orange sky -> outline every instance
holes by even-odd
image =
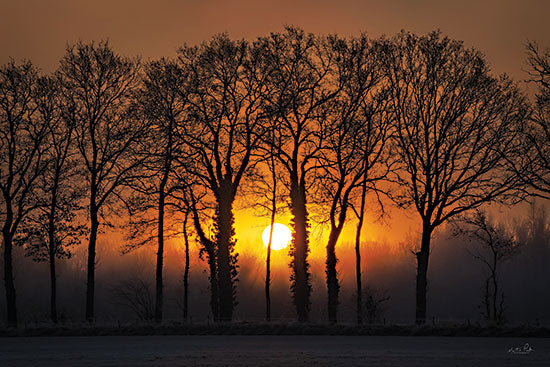
[[[147,59],[174,55],[176,49],[184,43],[197,43],[210,37],[215,33],[227,31],[233,37],[253,38],[274,31],[281,31],[285,24],[298,25],[311,32],[324,33],[336,32],[345,35],[366,31],[371,35],[392,34],[402,29],[423,33],[438,28],[452,37],[466,41],[467,46],[475,46],[485,53],[497,72],[507,72],[517,79],[525,78],[521,70],[524,65],[524,44],[527,39],[536,40],[543,46],[550,46],[550,25],[548,18],[550,2],[546,0],[469,0],[453,1],[431,0],[398,0],[376,1],[344,0],[270,1],[158,0],[153,2],[144,0],[58,0],[54,1],[32,0],[0,0],[0,63],[5,63],[10,57],[31,59],[46,71],[54,70],[67,42],[109,38],[116,49],[128,55],[139,54]]]

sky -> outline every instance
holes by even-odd
[[[388,0],[384,1],[334,0],[282,0],[272,1],[244,0],[239,1],[199,0],[159,0],[155,1],[135,0],[57,0],[53,1],[33,0],[0,0],[0,63],[5,63],[11,56],[17,60],[27,57],[46,72],[54,71],[67,44],[80,40],[87,41],[108,38],[115,49],[126,55],[139,55],[146,59],[175,55],[177,48],[185,43],[197,44],[220,32],[228,32],[231,37],[252,39],[273,32],[281,31],[285,25],[301,26],[307,32],[349,35],[365,32],[373,36],[394,34],[402,29],[423,33],[438,29],[453,38],[463,40],[468,47],[476,47],[486,55],[496,73],[507,73],[518,80],[524,79],[525,60],[524,45],[527,40],[537,41],[541,46],[550,47],[550,0],[466,0],[456,1],[434,0]]]

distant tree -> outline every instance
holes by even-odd
[[[143,162],[139,179],[134,180],[132,184],[133,198],[129,206],[130,212],[130,232],[128,236],[129,244],[125,247],[125,251],[130,251],[156,240],[157,244],[155,318],[157,322],[162,321],[163,297],[163,273],[164,245],[165,237],[174,235],[176,230],[166,233],[165,214],[170,204],[169,200],[171,191],[177,190],[177,181],[175,177],[175,171],[178,167],[177,161],[182,152],[182,141],[177,131],[177,126],[183,122],[186,106],[185,81],[184,72],[175,61],[164,59],[147,63],[141,85],[136,94],[136,113],[147,122],[147,132],[141,142],[140,154]]]
[[[128,309],[132,312],[138,320],[145,321],[150,321],[155,319],[155,309],[151,287],[149,283],[140,277],[121,281],[110,289],[113,297],[112,302]]]
[[[326,149],[322,150],[319,168],[320,174],[319,180],[323,187],[322,191],[328,202],[330,230],[326,251],[326,277],[328,293],[328,312],[329,322],[333,323],[337,322],[337,313],[339,286],[336,267],[337,263],[336,246],[347,219],[348,209],[353,205],[354,194],[360,186],[364,188],[361,205],[364,213],[364,198],[368,187],[371,191],[376,184],[386,178],[391,166],[387,151],[388,141],[390,134],[390,122],[383,112],[386,102],[381,90],[382,74],[380,70],[376,43],[363,36],[346,40],[331,36],[328,41],[336,62],[333,78],[335,84],[341,86],[341,91],[331,103],[331,111],[328,115],[328,132],[326,142]],[[358,302],[358,322],[361,323],[361,277],[359,243],[356,247],[358,266],[357,270]]]
[[[499,275],[502,264],[510,259],[517,254],[520,247],[520,242],[502,226],[493,224],[488,218],[486,213],[477,209],[469,216],[465,216],[455,223],[455,233],[467,236],[472,244],[473,248],[467,250],[471,255],[485,265],[487,272],[487,276],[485,280],[483,298],[482,304],[483,308],[483,315],[486,320],[500,324],[505,321],[504,314],[504,292],[500,291],[499,282]]]
[[[234,250],[235,246],[233,205],[241,182],[251,162],[252,153],[259,143],[257,132],[263,117],[260,107],[266,91],[265,76],[261,73],[259,52],[246,41],[232,41],[225,35],[219,35],[198,47],[185,47],[180,50],[179,58],[180,64],[189,74],[190,83],[189,94],[188,122],[179,127],[189,154],[185,169],[188,174],[208,191],[208,195],[202,197],[200,204],[195,201],[193,211],[195,229],[208,256],[210,265],[211,291],[217,293],[211,303],[215,320],[230,321],[236,304],[236,282],[238,274],[237,254]],[[214,226],[213,231],[214,239],[208,238],[199,218],[199,207],[211,209]],[[199,198],[195,195],[192,201]]]
[[[105,214],[124,198],[124,189],[133,178],[140,166],[139,153],[135,151],[136,143],[143,135],[143,122],[139,119],[133,119],[128,112],[133,91],[139,78],[139,63],[135,60],[116,55],[107,42],[85,44],[81,42],[68,47],[61,61],[60,73],[65,81],[65,89],[66,103],[74,108],[71,122],[75,127],[76,144],[85,167],[89,201],[88,210],[90,225],[88,253],[86,304],[86,319],[92,323],[94,316],[96,243],[100,224],[108,224],[105,220],[101,223],[100,218],[105,219]]]
[[[525,153],[520,161],[514,163],[517,174],[528,184],[531,189],[531,194],[548,199],[550,196],[550,49],[541,50],[536,43],[530,42],[527,46],[527,62],[530,68],[528,71],[529,77],[529,82],[534,83],[537,87],[536,99],[529,122],[524,131],[525,145]]]
[[[365,303],[364,307],[366,312],[366,320],[369,324],[373,324],[380,321],[384,316],[385,312],[384,303],[390,300],[391,297],[368,285],[366,285],[364,291],[364,295]]]
[[[0,67],[0,180],[1,202],[2,208],[0,214],[2,226],[2,239],[4,250],[4,279],[7,307],[7,325],[17,327],[16,292],[14,282],[12,254],[15,237],[21,224],[28,215],[39,206],[39,201],[36,195],[35,183],[44,172],[47,166],[47,162],[44,158],[47,147],[44,143],[47,135],[46,126],[39,121],[34,120],[35,105],[33,99],[37,75],[34,67],[29,61],[17,65],[13,60]]]
[[[518,240],[522,245],[521,252],[521,259],[518,261],[529,268],[521,273],[526,277],[530,283],[539,282],[544,282],[546,278],[546,272],[549,270],[547,266],[547,259],[550,258],[550,225],[548,213],[543,202],[538,204],[534,197],[530,204],[529,214],[524,216],[517,222],[514,232]]]
[[[309,216],[307,206],[308,193],[317,182],[311,177],[319,167],[319,159],[324,148],[328,130],[326,122],[330,102],[340,91],[331,82],[329,77],[334,67],[333,53],[328,52],[327,40],[310,34],[306,34],[300,29],[288,27],[285,33],[259,39],[258,44],[263,51],[263,74],[268,76],[268,92],[266,96],[265,108],[276,124],[275,155],[286,174],[286,182],[289,192],[292,218],[293,239],[290,247],[291,263],[291,290],[299,321],[306,322],[309,318],[311,285],[310,280],[311,276],[307,259],[309,251]]]
[[[46,76],[38,78],[33,98],[36,107],[35,122],[46,127],[46,142],[49,149],[44,155],[44,159],[48,167],[36,181],[37,198],[38,208],[23,221],[23,229],[17,239],[26,246],[26,254],[39,262],[45,261],[49,263],[51,288],[50,303],[51,321],[57,323],[57,305],[56,258],[67,258],[71,256],[70,248],[79,243],[86,230],[85,225],[77,223],[77,216],[81,208],[81,201],[84,196],[83,186],[79,184],[82,173],[81,166],[76,158],[77,151],[74,145],[74,126],[69,116],[74,112],[71,106],[63,106],[62,101],[62,82],[59,78]]]
[[[400,173],[402,180],[400,187],[407,199],[402,205],[413,205],[420,216],[422,225],[422,238],[420,248],[416,253],[417,262],[416,299],[416,323],[424,323],[426,318],[426,298],[428,265],[431,235],[436,228],[454,216],[476,208],[487,202],[515,200],[521,197],[519,190],[522,186],[517,175],[509,169],[508,162],[519,159],[519,133],[527,116],[528,109],[523,95],[507,76],[493,77],[481,53],[464,47],[461,42],[452,40],[436,32],[423,36],[402,32],[387,43],[383,63],[390,92],[389,98],[395,120],[395,137],[393,141],[402,165]]]

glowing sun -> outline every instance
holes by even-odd
[[[278,223],[274,223],[273,227],[272,242],[271,249],[276,250],[280,250],[288,246],[292,238],[290,229],[286,225]],[[264,230],[262,234],[262,240],[265,246],[268,246],[270,231],[271,226],[269,224]]]

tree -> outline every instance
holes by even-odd
[[[179,60],[182,66],[189,74],[190,81],[189,96],[189,121],[179,127],[189,155],[185,169],[192,178],[209,191],[209,195],[203,196],[202,208],[213,208],[214,230],[214,240],[208,238],[202,228],[198,215],[193,214],[196,231],[209,258],[211,273],[211,292],[218,292],[211,303],[215,320],[230,321],[236,304],[236,281],[238,273],[237,256],[235,250],[233,204],[243,177],[251,162],[252,154],[259,141],[256,131],[264,117],[260,108],[266,88],[265,78],[260,69],[260,53],[245,41],[232,41],[225,35],[219,35],[198,47],[185,47],[180,50]],[[197,212],[197,202],[192,211]]]
[[[426,297],[428,264],[431,236],[436,228],[454,216],[476,208],[487,202],[513,200],[518,198],[521,185],[516,174],[509,169],[508,162],[515,161],[520,153],[518,145],[519,134],[528,112],[524,96],[507,76],[493,77],[482,55],[475,50],[465,49],[461,42],[452,40],[436,32],[423,36],[402,32],[386,43],[383,63],[390,92],[390,106],[395,119],[395,137],[393,141],[402,165],[400,173],[402,180],[401,186],[407,199],[402,205],[413,205],[420,216],[422,236],[420,248],[416,253],[417,263],[416,296],[416,323],[424,323],[426,316]]]
[[[33,100],[37,73],[30,61],[17,64],[12,60],[0,68],[0,189],[2,196],[1,220],[2,224],[2,236],[4,251],[4,279],[7,308],[7,322],[9,326],[17,326],[16,293],[14,282],[12,255],[14,240],[20,225],[29,214],[39,206],[35,190],[35,183],[45,170],[47,165],[44,156],[47,148],[44,143],[47,132],[45,125],[34,119],[35,106]]]
[[[193,182],[192,177],[187,176],[185,170],[180,168],[174,171],[174,176],[175,184],[170,192],[170,196],[173,202],[174,212],[183,214],[182,229],[181,233],[184,240],[184,255],[183,292],[183,305],[178,299],[178,304],[182,307],[184,321],[188,321],[188,314],[189,307],[188,303],[189,297],[189,269],[190,271],[189,216],[193,222],[195,214],[197,217],[197,225],[199,230],[203,228],[200,222],[200,214],[197,208],[197,200],[193,193]],[[202,259],[204,246],[198,256]],[[177,161],[180,165],[182,161],[181,157]],[[203,232],[201,236],[206,237]],[[207,242],[207,246],[211,244]],[[201,240],[199,235],[199,242]]]
[[[329,107],[328,102],[338,94],[338,88],[331,84],[329,76],[334,66],[333,54],[328,51],[326,40],[305,33],[299,29],[289,27],[284,34],[273,34],[266,38],[261,38],[258,42],[264,54],[263,74],[268,75],[269,91],[266,95],[265,110],[276,123],[275,150],[276,157],[286,173],[285,183],[288,188],[290,199],[290,208],[292,216],[293,237],[290,248],[291,262],[291,290],[299,321],[306,322],[309,318],[311,285],[308,258],[309,248],[309,218],[307,206],[308,193],[317,180],[309,181],[313,173],[318,167],[320,154],[324,147],[327,131],[326,119]]]
[[[363,36],[348,41],[334,37],[328,39],[336,59],[335,84],[342,86],[339,95],[331,102],[332,108],[328,118],[329,127],[326,142],[326,149],[322,151],[322,156],[320,168],[323,191],[328,200],[330,229],[326,252],[326,278],[328,293],[328,312],[329,322],[333,323],[337,322],[337,313],[339,286],[336,268],[337,263],[336,246],[347,219],[348,209],[352,206],[356,189],[360,187],[364,188],[361,205],[364,213],[364,203],[367,187],[373,190],[376,183],[386,178],[390,164],[386,153],[390,127],[389,121],[382,113],[386,101],[380,91],[382,77],[377,58],[378,53],[376,43]],[[358,264],[357,273],[359,320],[361,305],[361,277],[359,244],[355,244]]]
[[[80,238],[85,234],[85,226],[76,221],[77,214],[81,208],[81,201],[84,196],[84,192],[78,182],[81,175],[81,168],[76,159],[77,152],[74,145],[74,126],[67,117],[73,112],[71,106],[62,106],[61,86],[62,82],[58,77],[38,77],[33,98],[36,107],[35,118],[36,123],[45,126],[48,149],[44,156],[44,160],[47,164],[47,168],[36,181],[35,186],[37,193],[37,209],[23,221],[23,228],[18,237],[18,241],[25,244],[27,256],[31,256],[36,262],[47,261],[49,265],[50,275],[50,306],[51,320],[57,324],[57,305],[56,258],[67,258],[71,256],[70,247],[80,243]]]
[[[550,198],[550,89],[550,49],[541,50],[536,43],[530,42],[527,46],[527,61],[530,68],[528,72],[529,76],[529,81],[537,86],[536,98],[533,110],[528,123],[524,132],[525,153],[522,157],[523,159],[517,162],[512,162],[516,168],[516,172],[530,187],[533,195],[545,198]]]
[[[250,185],[245,188],[247,195],[250,199],[249,205],[257,211],[259,216],[269,216],[270,220],[266,254],[265,297],[266,321],[271,321],[271,257],[274,227],[277,214],[280,212],[283,193],[280,174],[274,147],[275,143],[274,139],[276,126],[272,123],[265,127],[265,131],[261,132],[263,140],[271,142],[258,150],[259,159],[250,174]]]
[[[216,253],[216,245],[215,238],[212,238],[204,231],[202,223],[205,216],[204,213],[211,208],[205,207],[199,207],[199,205],[202,201],[201,199],[205,197],[207,193],[201,192],[197,195],[193,186],[189,186],[185,192],[189,198],[189,208],[197,238],[201,246],[199,253],[199,257],[202,261],[204,258],[204,254],[206,254],[209,268],[210,297],[210,305],[214,321],[219,321],[219,298]]]
[[[183,224],[182,223],[183,229],[183,233],[185,245],[185,261],[183,283],[184,288],[183,311],[183,316],[185,321],[189,320],[188,319],[188,305],[189,283],[189,271],[190,265],[189,260],[190,262],[189,251],[189,241],[188,228],[187,230],[188,224],[188,219],[190,212],[189,208],[185,212]]]
[[[500,291],[499,284],[499,274],[502,264],[517,254],[520,248],[520,244],[514,236],[509,233],[501,226],[493,224],[488,218],[486,213],[477,208],[470,216],[466,216],[460,219],[455,226],[455,234],[459,234],[467,236],[474,245],[474,248],[467,251],[486,266],[487,274],[485,281],[482,305],[484,309],[483,315],[486,320],[500,324],[504,322],[504,292]]]
[[[111,291],[113,298],[113,303],[123,306],[132,312],[136,316],[138,320],[145,321],[150,321],[154,319],[154,305],[153,296],[151,290],[151,285],[145,280],[139,277],[135,277],[120,282],[112,287]]]
[[[143,123],[138,119],[132,119],[128,111],[131,99],[131,95],[139,76],[139,63],[135,60],[116,55],[107,42],[102,42],[85,44],[81,42],[68,47],[66,53],[60,63],[60,73],[65,81],[65,89],[66,103],[74,108],[71,123],[75,125],[76,143],[85,167],[89,201],[88,210],[90,225],[88,249],[86,304],[86,319],[91,323],[94,318],[95,268],[97,234],[100,224],[107,224],[99,220],[123,198],[124,188],[132,180],[136,170],[140,166],[139,155],[134,149],[138,140],[143,134]]]
[[[390,296],[386,295],[384,291],[380,291],[366,284],[364,291],[365,303],[366,319],[369,324],[374,324],[372,323],[379,322],[383,317],[385,312],[384,303],[390,300]]]
[[[133,250],[153,241],[156,236],[157,248],[155,307],[155,321],[162,322],[163,296],[163,271],[165,228],[165,216],[171,191],[177,190],[177,181],[174,177],[178,158],[181,154],[182,142],[177,132],[177,127],[182,121],[186,106],[185,84],[185,77],[184,72],[175,61],[163,59],[147,64],[141,86],[136,95],[136,111],[147,123],[147,131],[146,138],[142,140],[140,152],[143,161],[142,165],[141,176],[133,182],[134,197],[130,206],[130,223],[131,231],[129,235],[130,244],[126,247],[126,251]]]

